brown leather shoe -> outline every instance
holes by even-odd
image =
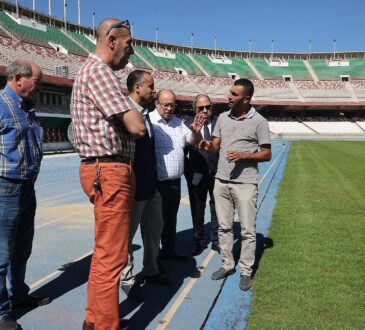
[[[120,330],[126,330],[130,328],[129,320],[124,319],[120,319],[119,321],[120,326]],[[94,330],[94,327],[95,329],[94,323],[86,322],[88,321],[84,320],[82,328],[82,330]]]
[[[94,330],[94,323],[90,323],[84,320],[82,328],[82,330]]]

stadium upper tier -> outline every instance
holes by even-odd
[[[139,68],[153,72],[157,88],[172,88],[179,96],[192,96],[198,93],[207,93],[215,98],[225,99],[233,80],[239,77],[249,78],[254,82],[255,88],[254,101],[265,104],[273,103],[305,105],[311,103],[323,103],[344,102],[348,104],[360,104],[365,102],[365,53],[338,53],[334,59],[334,53],[310,53],[310,60],[308,54],[298,53],[274,53],[244,52],[194,48],[164,43],[157,44],[151,41],[135,39],[134,46],[135,53],[130,58],[128,68],[117,73],[124,83],[128,74],[133,68]],[[22,10],[18,18],[9,3],[6,11],[0,9],[0,66],[6,66],[15,59],[30,58],[40,65],[45,73],[51,76],[59,76],[73,79],[89,53],[95,50],[95,42],[90,28],[69,24],[67,30],[61,27],[63,22],[54,20],[52,25],[45,23],[52,20],[48,17],[37,13],[39,21],[35,22],[30,17],[28,8],[28,15],[22,15]]]
[[[71,53],[83,56],[87,56],[87,52],[77,44],[70,38],[61,30],[52,26],[48,25],[46,27],[47,31],[40,30],[27,26],[17,23],[14,19],[9,16],[13,16],[0,10],[0,19],[2,27],[7,31],[15,36],[16,38],[28,43],[36,44],[45,47],[51,48],[50,42],[61,45]]]

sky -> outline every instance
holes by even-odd
[[[308,52],[311,40],[311,52],[333,52],[335,39],[335,51],[365,51],[365,0],[221,0],[116,0],[81,0],[81,24],[92,27],[92,13],[95,12],[95,18],[96,26],[103,18],[112,17],[129,20],[133,25],[133,36],[142,39],[155,40],[158,27],[158,41],[181,45],[190,46],[192,33],[194,34],[193,42],[196,47],[212,48],[232,50],[248,51],[251,38],[251,51],[271,52],[272,46],[276,52]],[[77,0],[67,0],[67,20],[77,23]],[[64,0],[52,0],[52,15],[63,19]],[[36,10],[41,12],[48,13],[48,0],[35,0]],[[33,0],[18,0],[21,6],[32,8]],[[8,1],[15,4],[15,0]]]

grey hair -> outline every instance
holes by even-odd
[[[32,76],[33,72],[32,71],[32,66],[30,62],[29,61],[21,60],[17,60],[15,61],[14,61],[8,65],[6,71],[7,81],[10,81],[14,79],[15,75],[19,73],[20,74],[24,77],[28,78]]]
[[[176,96],[174,92],[172,90],[166,89],[162,89],[160,90],[159,90],[156,96],[156,100],[159,101],[160,99],[160,97],[162,93],[168,91],[166,92],[170,92],[173,96],[176,101]]]
[[[211,105],[212,104],[211,100],[209,96],[205,94],[199,94],[195,96],[193,100],[193,110],[195,113],[196,109],[196,105],[197,101],[200,97],[204,97],[208,98],[209,101]]]

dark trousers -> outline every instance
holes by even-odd
[[[162,212],[164,224],[163,225],[163,229],[161,237],[161,254],[166,255],[170,255],[175,252],[176,244],[176,235],[177,215],[179,207],[181,196],[181,179],[173,179],[175,180],[158,181],[158,189],[160,193],[162,200]]]
[[[24,281],[26,269],[26,265],[31,253],[34,234],[34,221],[36,206],[36,200],[33,182],[19,183],[0,178],[0,317],[8,313],[10,298],[14,303],[21,300],[29,293],[29,288]],[[9,291],[7,289],[6,278],[7,276],[10,284]]]
[[[206,204],[208,193],[210,198],[209,202],[211,215],[211,240],[213,244],[218,244],[218,238],[217,234],[218,228],[218,223],[215,208],[215,203],[213,193],[215,177],[208,173],[203,174],[201,180],[197,183],[193,184],[193,173],[187,173],[186,178],[188,186],[190,206],[192,216],[194,241],[199,242],[205,245],[204,232],[205,212]]]

